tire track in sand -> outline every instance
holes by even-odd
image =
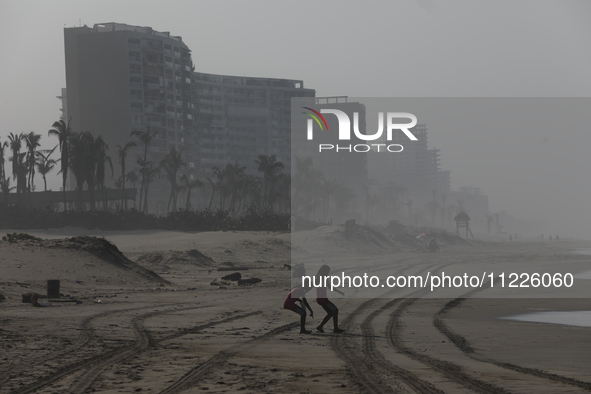
[[[39,366],[40,364],[57,358],[61,358],[81,349],[87,345],[95,336],[95,330],[93,326],[94,321],[98,319],[117,314],[146,309],[155,308],[152,304],[151,306],[104,311],[93,315],[88,316],[82,320],[78,327],[80,332],[75,342],[64,349],[50,353],[46,355],[34,356],[20,363],[12,365],[6,373],[5,379],[0,380],[0,386],[7,382],[14,377],[13,374],[21,370],[25,370],[30,369],[31,364]],[[160,305],[157,307],[166,307],[176,305],[172,303]]]
[[[332,349],[338,356],[346,362],[354,381],[370,393],[391,393],[393,388],[376,375],[374,370],[367,365],[372,365],[388,375],[396,374],[395,383],[398,391],[402,389],[396,378],[419,392],[432,393],[441,393],[436,387],[430,383],[421,379],[412,372],[395,365],[387,360],[376,350],[371,323],[382,311],[379,309],[368,316],[363,322],[361,328],[364,338],[364,353],[362,357],[367,361],[361,364],[359,354],[348,350],[346,335],[336,335],[331,338]],[[363,303],[347,316],[343,323],[343,327],[348,327],[354,319],[364,311],[376,304],[381,299],[375,298]],[[397,271],[392,275],[400,275],[412,266],[407,266]],[[415,259],[415,256],[400,260],[398,262]],[[433,264],[422,269],[419,273],[431,268]],[[396,299],[390,302],[395,303],[400,300]],[[387,293],[394,293],[396,289]]]
[[[489,287],[490,281],[485,288],[472,290],[464,294],[460,297],[454,299],[445,304],[445,306],[434,315],[433,322],[434,326],[454,344],[459,349],[467,356],[474,360],[495,365],[502,368],[516,372],[570,385],[589,391],[591,391],[591,383],[572,378],[562,375],[552,373],[538,369],[503,362],[482,356],[476,353],[468,341],[464,337],[450,329],[441,318],[450,310],[459,306],[470,296]]]
[[[118,360],[124,353],[126,357],[134,355],[142,351],[153,341],[148,334],[142,331],[142,317],[147,315],[151,317],[160,314],[185,310],[198,309],[204,308],[209,306],[203,305],[184,308],[177,308],[160,311],[151,312],[133,319],[134,323],[132,327],[137,340],[134,345],[124,347],[108,351],[82,360],[78,360],[64,366],[38,379],[34,382],[18,389],[13,392],[16,394],[32,393],[42,389],[72,374],[81,370],[91,368],[98,374],[93,377],[89,374],[85,374],[85,382],[91,381],[90,384],[99,376],[102,370],[95,370],[93,367],[97,365],[107,366],[111,364],[111,360]],[[257,311],[212,322],[181,331],[158,340],[158,342],[199,331],[217,324],[221,324],[230,321],[250,316],[261,312]],[[84,385],[80,382],[80,387]],[[78,381],[73,384],[78,384]]]
[[[233,346],[231,350],[224,350],[219,352],[198,366],[192,369],[167,388],[160,392],[162,394],[172,394],[181,392],[197,384],[200,380],[208,375],[213,369],[218,368],[225,364],[230,358],[249,346],[269,339],[298,326],[299,322],[294,322],[276,328],[264,334]]]

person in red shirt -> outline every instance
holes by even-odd
[[[316,330],[320,332],[324,332],[323,327],[332,317],[333,321],[334,333],[343,333],[345,330],[338,328],[338,309],[332,302],[328,300],[327,295],[327,287],[325,286],[323,287],[317,287],[317,303],[323,307],[327,314]],[[316,277],[323,276],[328,276],[331,270],[328,265],[323,265],[319,270]],[[332,289],[335,291],[344,296],[344,293],[336,289]]]
[[[300,287],[295,287],[288,293],[284,301],[284,309],[288,309],[300,315],[300,324],[301,326],[300,333],[305,334],[309,334],[312,332],[305,329],[306,316],[306,312],[304,306],[310,311],[310,317],[313,317],[313,311],[307,301],[305,297],[306,290]],[[296,302],[300,302],[301,307],[297,305]]]

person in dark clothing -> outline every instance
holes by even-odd
[[[323,327],[332,317],[333,321],[333,333],[342,333],[345,331],[339,328],[338,323],[338,309],[332,302],[328,300],[327,295],[327,286],[323,287],[317,287],[317,303],[323,307],[327,314],[316,330],[320,332],[324,332]],[[327,276],[330,272],[331,268],[327,265],[323,265],[318,271],[317,276]],[[344,295],[344,293],[336,289],[332,289],[342,295]]]
[[[306,312],[304,308],[305,306],[310,312],[310,317],[313,317],[313,311],[307,301],[305,297],[306,292],[303,288],[299,287],[295,287],[289,292],[284,301],[284,309],[288,309],[300,315],[301,319],[300,320],[300,333],[305,334],[309,334],[312,332],[305,329],[306,317]],[[297,305],[296,302],[300,302],[300,306]]]

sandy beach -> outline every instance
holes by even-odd
[[[26,232],[44,241],[0,242],[0,291],[7,300],[0,303],[0,393],[116,393],[143,392],[166,393],[194,392],[297,393],[422,392],[470,393],[566,393],[591,391],[591,327],[511,320],[503,317],[546,311],[589,311],[589,298],[452,298],[407,298],[412,291],[403,291],[391,298],[341,298],[328,294],[339,308],[343,334],[333,334],[328,324],[324,333],[300,334],[297,314],[282,308],[283,299],[290,289],[291,234],[287,233],[249,232],[188,233],[156,231],[114,232],[67,229]],[[368,255],[363,245],[345,241],[338,226],[295,233],[310,250],[346,244],[351,263],[382,257],[393,263],[383,271],[399,269],[418,273],[434,262],[450,265],[460,260],[482,262],[483,266],[510,264],[528,259],[542,266],[567,261],[581,271],[589,269],[591,257],[570,252],[587,244],[564,241],[551,243],[536,242],[444,244],[440,253],[429,254],[393,239],[393,247]],[[62,301],[70,299],[81,302],[52,302],[52,307],[37,307],[20,301],[22,293],[46,294],[46,282],[51,279],[60,279]],[[115,260],[115,254],[73,244],[72,238],[84,235],[103,237],[117,247],[127,260]],[[260,278],[262,282],[241,286],[220,280],[223,275],[239,271],[243,279]],[[308,318],[308,330],[316,327],[325,313],[310,295],[314,318]]]

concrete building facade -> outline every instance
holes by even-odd
[[[303,88],[303,81],[276,79],[226,76],[196,72],[190,50],[180,37],[146,27],[133,26],[119,23],[104,23],[88,27],[64,28],[66,71],[66,93],[62,92],[72,128],[75,132],[86,131],[102,136],[110,147],[109,152],[113,163],[117,163],[117,145],[123,146],[132,139],[129,134],[134,131],[148,131],[154,134],[148,153],[148,159],[157,165],[171,149],[183,150],[183,157],[187,164],[183,170],[192,180],[212,175],[212,167],[223,167],[227,164],[236,162],[247,167],[247,173],[256,174],[255,160],[258,154],[274,155],[289,168],[290,159],[290,97],[315,97],[315,90]],[[159,180],[153,185],[156,212],[162,212],[169,188],[165,180]],[[137,156],[143,155],[143,146],[138,142],[138,146],[128,153],[127,169],[134,169]],[[115,177],[119,176],[116,165]]]
[[[196,127],[198,132],[201,172],[204,176],[209,176],[213,167],[221,168],[230,163],[237,163],[247,167],[246,173],[257,174],[257,167],[254,161],[258,155],[274,155],[286,166],[285,170],[289,173],[291,160],[291,98],[296,97],[314,97],[315,91],[311,89],[304,89],[302,80],[292,80],[218,75],[193,72],[195,90],[193,96],[196,108]]]

